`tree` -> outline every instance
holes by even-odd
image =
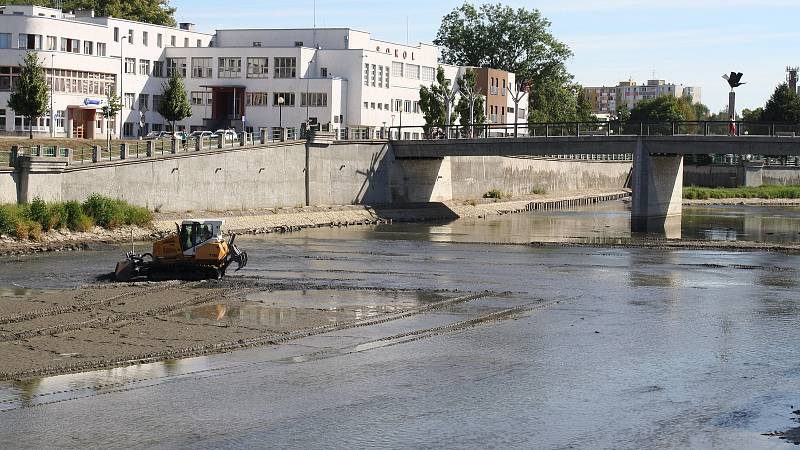
[[[453,97],[453,93],[450,79],[446,79],[443,68],[440,65],[437,69],[436,81],[429,87],[421,86],[420,91],[420,99],[419,104],[425,120],[425,125],[423,126],[424,134],[428,137],[432,137],[435,128],[443,129],[454,120],[454,113],[450,112],[450,116],[448,120],[448,111],[452,111]]]
[[[763,110],[762,119],[769,122],[777,122],[796,123],[800,122],[800,97],[797,93],[792,91],[786,83],[781,83],[775,90],[771,97],[767,102]]]
[[[629,121],[631,117],[631,112],[626,103],[622,103],[617,105],[616,112],[616,120],[622,123],[625,123]]]
[[[182,79],[175,70],[173,71],[168,80],[161,85],[163,89],[161,102],[157,111],[168,121],[172,123],[172,131],[176,132],[175,122],[179,121],[191,116],[192,112]]]
[[[761,122],[764,114],[764,107],[759,107],[752,110],[746,108],[742,110],[742,120],[745,122],[754,123]]]
[[[101,16],[106,16],[161,25],[172,26],[176,24],[174,17],[175,9],[169,5],[169,0],[64,0],[63,5],[63,10],[91,9]],[[52,0],[6,0],[4,4],[15,4],[34,5],[50,7],[56,7],[56,2]]]
[[[477,85],[476,73],[471,69],[467,69],[462,77],[458,79],[457,83],[460,96],[458,103],[456,107],[456,111],[460,117],[460,124],[465,127],[466,135],[470,137],[474,136],[475,126],[483,125],[486,121],[484,96],[479,93]]]
[[[575,87],[572,83],[572,76],[566,70],[565,62],[572,54],[571,50],[550,33],[550,22],[536,9],[514,8],[500,4],[475,6],[468,2],[444,16],[434,43],[440,47],[442,62],[455,65],[479,67],[489,67],[515,73],[517,79],[531,82],[529,100],[530,120],[543,122],[548,121],[558,121],[565,116],[563,109],[575,111],[577,97],[573,98]],[[563,106],[564,101],[571,103]]]
[[[707,106],[699,102],[695,102],[697,103],[692,103],[694,110],[695,120],[707,120],[710,116],[710,110]],[[689,101],[692,102],[691,96]]]
[[[558,79],[537,81],[537,87],[531,91],[529,123],[560,122],[593,121],[594,117],[591,112],[591,106],[584,96],[582,86],[570,82],[565,83]]]
[[[49,89],[46,78],[44,68],[35,52],[28,52],[22,65],[16,86],[7,103],[8,107],[14,110],[15,114],[25,117],[28,121],[29,125],[29,138],[33,140],[32,127],[35,120],[49,112]]]
[[[583,89],[580,85],[576,85],[577,94],[576,111],[575,117],[576,121],[583,122],[591,122],[596,120],[596,116],[592,112],[592,108],[591,104],[588,99],[584,93]]]
[[[631,111],[631,115],[630,120],[634,122],[644,122],[648,123],[659,122],[672,122],[685,120],[684,116],[685,108],[681,108],[679,104],[678,99],[670,95],[666,95],[653,99],[641,100]]]
[[[107,148],[110,149],[111,143],[111,130],[109,124],[111,118],[114,117],[121,111],[122,107],[119,97],[112,91],[107,97],[107,102],[105,106],[103,106],[102,111],[103,116],[106,121],[107,139]]]
[[[477,7],[467,2],[455,9],[443,18],[434,43],[442,48],[441,60],[449,64],[478,67],[490,67],[516,73],[518,80],[538,80],[544,74],[559,72],[564,67],[564,63],[572,54],[568,47],[556,39],[549,31],[550,23],[538,10],[521,8],[517,9],[499,3],[494,5],[487,4]]]

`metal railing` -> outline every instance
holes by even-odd
[[[463,139],[468,138],[476,139],[518,137],[578,137],[601,136],[747,136],[796,137],[800,136],[800,124],[792,123],[729,121],[692,121],[646,122],[594,121],[584,122],[532,123],[527,122],[463,125],[457,124],[441,126],[408,125],[386,127],[387,133],[381,133],[380,138],[394,140]]]

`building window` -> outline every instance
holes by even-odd
[[[241,78],[241,58],[221,57],[219,61],[218,78]]]
[[[292,57],[276,57],[274,59],[275,67],[274,78],[296,78],[296,58]]]
[[[394,111],[396,112],[400,112],[402,108],[403,102],[402,100],[398,99],[399,100],[395,100],[394,107]]]
[[[0,33],[0,48],[2,48],[6,49],[11,48],[12,33]]]
[[[136,59],[134,58],[125,58],[125,62],[124,67],[126,75],[127,74],[135,74],[136,72]]]
[[[154,95],[153,96],[153,103],[152,101],[153,107],[153,111],[159,111],[162,96],[158,94]]]
[[[124,94],[123,103],[124,107],[128,109],[133,109],[135,102],[135,94],[133,93],[126,93]]]
[[[371,102],[370,104],[370,108],[374,110],[376,108],[376,104],[375,102]]]
[[[383,66],[378,66],[378,75],[377,86],[380,88],[384,87],[383,86]]]
[[[150,73],[150,60],[142,59],[140,60],[139,61],[139,74],[142,75],[149,75]]]
[[[202,40],[198,39],[196,42],[196,46],[198,47],[202,47]]]
[[[144,111],[148,111],[149,109],[149,94],[140,94],[139,97],[139,110]]]
[[[171,36],[170,45],[172,47],[176,47],[176,36],[172,35],[174,36]]]
[[[284,100],[283,106],[295,106],[295,93],[283,92],[277,92],[273,94],[273,106],[278,106],[279,104],[278,99],[282,96]]]
[[[412,101],[408,100],[406,100],[405,99],[404,104],[403,112],[410,113],[412,112]]]
[[[247,60],[247,78],[266,78],[268,75],[268,58],[264,57],[248,57]]]
[[[188,38],[184,38],[184,47],[189,47],[189,38],[187,37]]]
[[[114,27],[114,38],[113,36],[114,42],[119,42],[120,38],[120,31],[118,27]]]
[[[364,84],[365,86],[369,86],[369,64],[365,63],[364,72]]]
[[[192,58],[192,78],[212,78],[212,58],[208,57],[203,57],[201,58]]]
[[[369,102],[365,102],[367,101],[363,102],[363,105],[364,109],[369,109]]]
[[[212,93],[204,91],[192,91],[190,95],[191,103],[193,105],[199,106],[206,105],[210,105],[212,102]]]
[[[148,46],[149,36],[148,32],[147,31],[143,31],[142,34],[142,43],[144,46]]]
[[[420,66],[418,65],[410,64],[406,64],[404,74],[405,78],[414,79],[420,79]]]
[[[258,41],[254,41],[252,45],[254,47],[262,47],[262,42]]]
[[[424,65],[421,69],[421,80],[425,82],[433,82],[435,79],[436,73],[436,69],[432,67],[425,67]]]
[[[419,114],[421,111],[418,101],[414,101],[412,106],[413,110],[412,108],[413,113]]]
[[[57,110],[54,114],[54,124],[56,129],[60,129],[63,130],[65,126],[65,111],[61,110]]]
[[[112,74],[108,74],[61,69],[54,69],[48,76],[48,82],[52,84],[52,89],[56,92],[60,92],[84,95],[107,95],[111,92],[116,80],[116,76]],[[1,75],[4,69],[0,66],[0,81],[2,81]]]
[[[153,61],[153,71],[152,75],[155,77],[164,77],[164,62],[162,61]]]
[[[328,76],[328,68],[326,67],[322,67],[320,70],[320,76],[323,78],[327,78]]]
[[[246,92],[246,105],[248,106],[263,107],[268,106],[268,94],[265,92]]]
[[[47,50],[52,51],[56,51],[57,49],[57,37],[53,36],[47,36]],[[2,48],[1,45],[0,43],[0,48]]]
[[[392,62],[392,76],[395,77],[402,77],[403,75],[403,63],[401,62]]]
[[[371,86],[374,87],[376,86],[376,65],[373,64],[371,67]]]
[[[327,93],[301,93],[301,106],[306,107],[306,106],[313,107],[327,107]]]
[[[0,130],[5,130],[6,128],[6,109],[4,108],[0,108]]]
[[[18,37],[18,49],[38,50],[42,50],[42,35],[28,34],[24,34],[20,33]]]
[[[106,44],[104,43],[98,42],[97,45],[97,56],[100,56],[105,57],[106,55]]]
[[[123,125],[123,135],[127,137],[130,137],[134,135],[134,124],[130,122],[125,122]]]
[[[385,79],[385,87],[388,89],[390,86],[389,82],[390,76],[389,67],[387,66],[384,67]]]
[[[129,29],[128,31],[128,35],[127,40],[128,40],[128,44],[133,45],[134,43],[134,31],[133,29]]]
[[[80,41],[75,39],[61,38],[61,51],[64,52],[76,53],[80,53]]]
[[[174,73],[177,73],[179,77],[186,78],[187,67],[186,58],[167,58],[167,75],[170,76]]]
[[[157,46],[158,48],[162,48],[163,46],[163,35],[159,33],[158,35],[157,33]]]

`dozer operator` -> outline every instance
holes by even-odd
[[[181,279],[222,279],[231,263],[237,263],[237,271],[247,265],[247,253],[240,250],[234,242],[236,236],[232,235],[227,243],[222,235],[223,220],[184,220],[181,225],[176,224],[177,233],[154,243],[152,253],[136,254],[128,252],[126,259],[117,263],[115,270],[115,280],[120,281],[129,281],[140,278],[152,280]]]

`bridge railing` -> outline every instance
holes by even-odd
[[[527,122],[508,123],[475,124],[467,125],[457,124],[440,126],[408,125],[386,127],[387,133],[381,133],[380,137],[392,140],[472,139],[502,138],[517,137],[576,137],[599,136],[756,136],[779,137],[800,137],[800,124],[792,123],[731,121],[676,121],[648,122],[592,121],[584,122],[531,123]]]

